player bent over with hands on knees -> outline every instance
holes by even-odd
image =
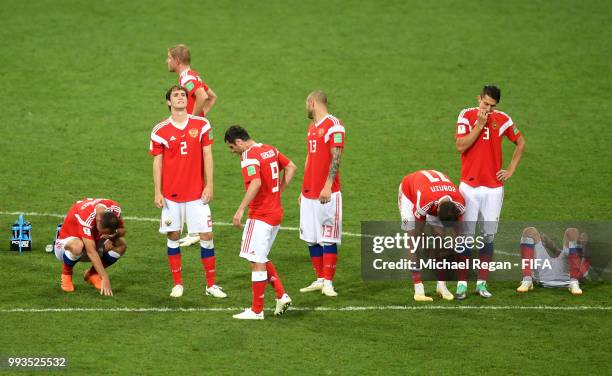
[[[434,170],[420,170],[405,176],[399,187],[398,204],[402,221],[402,230],[406,231],[411,238],[417,237],[422,235],[426,223],[430,225],[435,236],[443,237],[445,233],[445,227],[456,226],[466,208],[463,198],[449,178],[441,172]],[[414,287],[414,301],[432,301],[433,299],[425,295],[424,286],[421,279],[421,270],[419,266],[411,270]],[[446,300],[453,300],[454,296],[448,289],[446,285],[446,274],[444,270],[438,270],[437,294]],[[408,256],[411,261],[418,262],[417,249],[408,249]]]
[[[478,107],[465,109],[460,112],[456,125],[456,147],[461,156],[461,181],[459,189],[466,202],[466,210],[463,216],[464,236],[474,236],[477,221],[481,220],[481,230],[484,240],[484,245],[479,251],[479,260],[481,264],[492,262],[494,247],[494,238],[497,231],[504,193],[504,184],[514,173],[521,159],[525,144],[525,138],[508,115],[496,109],[501,97],[501,90],[492,84],[483,87],[477,99]],[[481,297],[488,298],[493,297],[487,287],[489,268],[479,268],[477,278],[476,291]],[[510,140],[516,147],[507,169],[502,169],[502,141],[504,137]],[[465,299],[467,295],[467,278],[458,280],[456,299]],[[459,258],[459,262],[469,262],[471,249],[467,249]]]
[[[283,210],[281,202],[281,195],[292,179],[297,167],[285,156],[272,146],[255,142],[244,128],[235,125],[228,128],[225,133],[225,141],[231,152],[241,156],[241,166],[246,192],[232,220],[233,225],[238,228],[243,228],[241,221],[245,210],[248,206],[247,221],[243,231],[240,256],[250,262],[252,274],[252,307],[232,317],[239,319],[264,320],[264,294],[266,286],[269,282],[276,292],[276,302],[275,315],[282,315],[291,304],[291,300],[284,288],[274,265],[268,258],[269,253],[280,227],[283,215]]]
[[[126,251],[127,244],[124,238],[126,232],[123,220],[121,218],[121,209],[116,202],[106,199],[84,199],[75,203],[70,209],[63,222],[54,246],[54,251],[57,259],[63,262],[61,278],[61,289],[66,292],[74,292],[74,287],[72,278],[74,265],[80,261],[90,261],[93,265],[84,273],[84,279],[98,289],[102,295],[113,296],[111,285],[106,269],[116,262]]]
[[[339,119],[328,113],[326,95],[320,91],[314,91],[307,96],[306,103],[307,117],[312,120],[309,126],[307,136],[307,146],[308,150],[305,167],[302,191],[299,199],[300,207],[300,238],[307,243],[312,263],[317,279],[308,286],[299,290],[303,292],[320,291],[326,296],[333,297],[338,295],[333,286],[333,280],[336,270],[338,247],[341,243],[342,209],[342,196],[340,190],[340,177],[339,168],[345,140],[345,128]]]
[[[584,232],[580,233],[577,228],[569,228],[565,230],[562,249],[558,247],[553,240],[533,227],[528,227],[523,230],[520,245],[520,250],[523,279],[516,292],[524,293],[533,289],[533,283],[534,279],[544,287],[555,287],[568,288],[573,295],[581,295],[582,291],[579,284],[579,280],[588,274],[590,266],[590,256],[587,249],[588,235]]]
[[[166,93],[166,101],[171,113],[170,117],[157,124],[151,132],[150,153],[153,157],[153,175],[155,194],[154,204],[162,210],[159,232],[167,235],[167,255],[174,283],[170,296],[176,298],[183,296],[183,286],[181,270],[181,253],[179,243],[180,233],[186,221],[189,233],[198,233],[200,238],[201,261],[204,267],[206,282],[205,294],[224,299],[227,295],[215,283],[215,256],[212,229],[212,221],[209,203],[213,196],[213,167],[211,126],[206,118],[188,114],[186,110],[188,90],[180,86],[173,86]]]

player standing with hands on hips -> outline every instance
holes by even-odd
[[[227,296],[215,282],[215,257],[213,240],[211,212],[208,203],[212,200],[213,184],[213,169],[211,125],[206,118],[188,114],[186,110],[188,90],[180,86],[173,86],[166,93],[166,101],[172,115],[155,126],[151,134],[150,153],[153,157],[153,176],[155,191],[155,205],[162,210],[159,232],[167,235],[167,255],[174,283],[170,296],[177,298],[183,296],[183,284],[181,272],[181,256],[179,242],[180,233],[186,221],[190,232],[200,234],[201,260],[204,267],[207,286],[204,293],[221,299]]]
[[[308,151],[300,200],[300,238],[308,244],[311,259],[317,279],[308,286],[299,291],[303,292],[320,291],[326,296],[335,297],[337,293],[333,286],[333,280],[336,269],[338,246],[341,241],[342,199],[340,188],[340,180],[339,167],[345,139],[345,129],[340,120],[328,113],[326,95],[320,91],[314,91],[308,95],[306,102],[307,118],[312,119],[307,134],[307,143]]]
[[[476,223],[481,218],[481,232],[484,238],[484,245],[479,252],[480,265],[492,260],[494,247],[493,242],[496,233],[503,200],[504,190],[503,185],[514,173],[521,159],[525,146],[525,139],[510,117],[496,108],[501,98],[500,88],[492,85],[486,85],[477,98],[478,107],[465,109],[459,114],[456,126],[456,146],[461,155],[461,181],[459,189],[466,202],[466,209],[463,215],[464,235],[474,235]],[[478,272],[476,290],[479,295],[489,299],[492,295],[487,288],[488,268],[480,268]],[[502,169],[502,140],[504,136],[517,145],[507,169]],[[456,299],[466,299],[467,280],[458,280]],[[458,256],[460,261],[466,261],[470,256],[470,251],[466,250]]]

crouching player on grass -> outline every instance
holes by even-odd
[[[61,278],[61,289],[66,292],[74,292],[74,286],[72,278],[74,265],[80,261],[90,261],[93,265],[84,273],[84,279],[98,289],[102,295],[113,295],[109,278],[106,269],[116,262],[126,251],[125,230],[124,222],[121,218],[121,209],[116,202],[106,199],[84,199],[75,203],[68,212],[63,222],[54,246],[54,251],[57,259],[63,262]]]
[[[407,231],[410,237],[419,236],[423,233],[426,222],[431,226],[434,236],[444,236],[444,226],[456,224],[465,210],[465,202],[457,188],[447,176],[435,170],[419,170],[404,177],[399,188],[398,204],[402,221],[402,230]],[[424,287],[421,277],[421,269],[417,267],[411,271],[414,284],[414,301],[432,301],[433,299],[425,295]],[[438,270],[438,279],[436,291],[444,300],[453,300],[454,296],[446,287],[446,274],[444,270]],[[416,261],[416,250],[409,250],[409,257],[412,261]]]
[[[581,295],[582,291],[579,285],[579,280],[588,273],[590,266],[590,257],[587,250],[588,237],[585,232],[580,233],[577,228],[569,228],[565,230],[562,249],[558,247],[553,240],[533,227],[528,227],[523,230],[520,245],[520,250],[523,279],[516,292],[524,293],[533,289],[533,283],[534,279],[544,287],[553,287],[568,288],[573,295]]]
[[[251,139],[247,131],[242,127],[235,125],[227,129],[225,136],[225,142],[233,153],[241,155],[241,166],[246,192],[233,218],[233,225],[242,229],[241,221],[245,208],[249,207],[247,219],[243,232],[240,256],[250,262],[252,274],[252,287],[253,299],[251,308],[232,317],[239,319],[264,320],[264,294],[267,283],[272,285],[276,293],[276,308],[274,314],[279,315],[283,314],[291,304],[291,299],[286,293],[273,263],[267,258],[279,229],[283,214],[283,210],[281,202],[281,194],[290,182],[296,170],[296,166],[273,146],[257,143]]]

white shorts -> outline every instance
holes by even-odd
[[[400,185],[399,189],[398,198],[398,205],[400,213],[402,223],[401,224],[401,230],[407,231],[414,230],[415,226],[414,205],[404,194],[402,190]],[[443,224],[437,216],[427,215],[426,218],[426,222],[432,226],[443,227]]]
[[[165,204],[162,210],[159,232],[163,234],[176,231],[181,232],[186,221],[188,232],[191,234],[212,232],[212,224],[211,213],[209,205],[203,203],[201,199],[187,202],[175,202],[164,198]]]
[[[262,221],[248,218],[243,231],[240,257],[244,258],[251,262],[264,263],[268,262],[268,255],[281,225],[272,226]]]
[[[462,218],[464,229],[464,234],[469,235],[475,234],[476,226],[477,221],[481,221],[481,233],[489,235],[495,235],[497,231],[499,218],[503,201],[504,191],[503,187],[490,188],[481,186],[479,187],[472,187],[462,182],[459,186],[459,190],[466,202],[466,208]]]
[[[54,251],[55,255],[58,260],[63,261],[63,256],[65,252],[65,247],[67,243],[74,239],[79,239],[79,238],[71,236],[63,239],[56,239],[55,242],[54,247]]]
[[[300,211],[300,239],[310,243],[315,243],[319,244],[328,243],[341,244],[342,212],[342,199],[341,192],[332,192],[330,202],[322,205],[318,199],[309,199],[301,196]]]
[[[567,255],[569,251],[568,249],[564,249],[557,257],[550,256],[541,242],[538,242],[534,248],[534,258],[541,260],[532,271],[534,279],[539,282],[545,287],[568,287],[570,278],[568,270],[568,266]],[[543,260],[548,260],[549,265],[543,265]]]

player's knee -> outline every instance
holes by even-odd
[[[565,239],[568,241],[577,241],[579,237],[579,230],[576,228],[567,228],[565,231]]]
[[[115,242],[114,251],[120,254],[120,255],[124,255],[127,249],[127,244],[126,240],[122,237],[120,238],[118,238]]]
[[[176,231],[172,232],[168,232],[167,234],[167,238],[170,240],[174,241],[178,241],[180,237],[180,232]]]
[[[538,243],[541,241],[539,231],[534,227],[528,227],[523,230],[522,237],[525,238],[530,238],[534,240],[534,243]]]
[[[212,241],[213,239],[213,233],[211,232],[207,232],[209,233],[200,233],[199,236],[201,241]]]
[[[79,256],[83,253],[84,245],[83,241],[80,239],[76,238],[74,239],[73,239],[65,245],[65,249],[69,251],[75,256]]]

